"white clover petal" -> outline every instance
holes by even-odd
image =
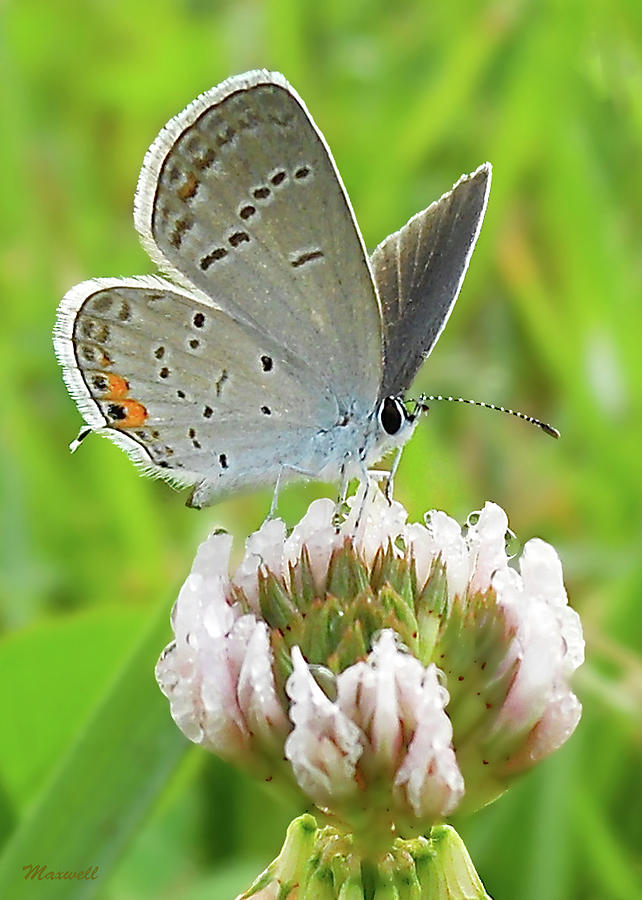
[[[299,556],[304,545],[307,547],[313,577],[317,586],[321,589],[324,583],[329,561],[333,551],[341,546],[343,538],[337,532],[333,524],[333,518],[336,508],[334,503],[328,498],[322,498],[312,502],[303,518],[294,528],[290,536],[286,541],[284,554],[288,563],[294,563]]]
[[[351,536],[367,564],[371,563],[380,548],[386,548],[390,542],[394,543],[397,538],[404,533],[407,512],[401,503],[395,501],[389,502],[378,488],[370,483],[361,485],[354,496],[348,500],[350,512],[341,526],[341,531],[344,536]]]
[[[570,607],[565,607],[559,616],[562,637],[565,645],[564,662],[564,674],[568,677],[584,662],[585,654],[585,643],[579,614]]]
[[[294,728],[285,742],[285,755],[290,762],[298,784],[318,806],[325,807],[354,793],[358,790],[355,778],[356,765],[363,751],[363,736],[361,731],[341,709],[326,696],[314,679],[298,647],[292,649],[293,672],[287,682],[286,689],[291,700],[290,715]]]
[[[553,547],[540,539],[531,539],[526,543],[520,562],[520,570],[525,592],[530,598],[546,604],[556,618],[564,645],[564,665],[566,674],[570,675],[584,660],[584,642],[581,625],[578,614],[568,606],[567,594],[564,586],[561,560]]]
[[[188,590],[179,596],[179,611],[184,627],[177,634],[176,645],[162,656],[157,666],[156,673],[159,684],[169,700],[172,716],[188,738],[227,758],[243,752],[257,738],[274,742],[276,733],[282,740],[288,728],[287,719],[278,702],[271,666],[272,662],[265,624],[249,614],[241,616],[234,621],[226,634],[212,632],[203,626],[204,617],[213,610],[206,606],[201,621],[189,617],[199,606],[195,588],[204,587],[198,577],[190,576]]]
[[[203,736],[203,731],[200,723],[201,715],[201,707],[199,691],[199,680],[193,660],[181,651],[176,644],[171,644],[165,650],[158,661],[155,672],[157,681],[162,691],[169,700],[172,717],[186,737],[196,743],[201,743]]]
[[[237,684],[246,648],[257,625],[255,618],[250,615],[240,617],[226,636],[211,639],[199,649],[197,660],[200,671],[200,696],[202,712],[201,723],[204,734],[203,741],[210,749],[228,758],[249,742],[249,731],[237,698]]]
[[[414,707],[415,729],[404,760],[395,777],[395,786],[405,791],[409,803],[418,819],[432,819],[446,816],[455,809],[464,793],[464,779],[458,767],[452,744],[452,725],[445,711],[449,694],[440,686],[436,666],[432,663],[423,673],[421,683],[417,687]]]
[[[536,762],[558,749],[573,733],[581,718],[582,706],[577,697],[569,691],[565,691],[553,702],[549,704],[544,714],[531,733],[527,745],[527,753],[531,764]]]
[[[258,573],[262,566],[278,577],[283,576],[284,564],[284,544],[286,537],[286,525],[281,519],[267,519],[259,530],[250,535],[246,541],[245,554],[233,578],[234,583],[243,590],[248,600],[252,605],[254,609],[258,614]]]
[[[568,601],[563,579],[561,560],[553,547],[541,539],[533,538],[526,543],[523,550],[519,566],[524,588],[531,597],[547,603],[552,606],[562,607],[566,606]]]
[[[571,691],[568,678],[582,661],[584,644],[579,617],[568,607],[559,558],[553,547],[538,539],[533,539],[526,544],[520,562],[521,577],[511,570],[495,577],[493,584],[497,592],[498,604],[505,611],[507,623],[515,636],[506,660],[518,662],[515,678],[496,722],[496,730],[507,726],[518,731],[537,726],[538,732],[531,740],[537,744],[540,756],[552,751],[570,735],[579,720],[579,704]],[[544,751],[544,737],[547,733],[553,739],[548,751]],[[556,745],[557,733],[565,735]],[[563,713],[569,717],[564,722]]]
[[[465,593],[469,574],[469,562],[467,545],[461,533],[461,526],[444,512],[432,510],[427,516],[427,527],[417,523],[408,526],[406,530],[406,539],[412,550],[416,565],[418,585],[423,585],[428,577],[433,561],[439,557],[446,569],[446,577],[450,598]]]
[[[403,735],[400,705],[400,682],[407,676],[409,667],[424,672],[419,660],[397,650],[394,633],[386,629],[376,641],[366,661],[355,663],[337,677],[338,705],[365,733],[373,759],[366,761],[371,767],[375,763],[379,767],[396,765],[400,753]]]
[[[272,669],[272,655],[267,627],[264,622],[257,622],[247,644],[238,677],[236,693],[239,707],[243,714],[245,724],[250,733],[262,739],[267,745],[283,738],[289,729],[287,718],[281,707],[277,694]]]
[[[206,540],[199,545],[192,567],[192,572],[199,575],[205,580],[223,576],[227,576],[230,555],[233,542],[233,536],[224,532],[212,533]]]
[[[177,640],[186,640],[188,635],[192,635],[192,640],[198,642],[198,633],[204,628],[213,636],[226,633],[241,613],[236,607],[228,602],[227,591],[229,584],[227,569],[233,538],[227,534],[213,534],[200,545],[190,573],[182,587],[172,612],[172,623]]]
[[[508,563],[508,556],[506,552],[505,541],[508,528],[508,519],[503,509],[496,504],[490,502],[486,502],[476,523],[469,526],[466,538],[470,553],[469,592],[485,591],[490,586],[493,575],[498,571],[506,568]]]

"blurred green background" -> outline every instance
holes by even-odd
[[[128,458],[108,441],[90,438],[73,458],[66,448],[81,424],[52,354],[51,333],[56,305],[67,288],[88,276],[151,272],[132,225],[132,198],[143,154],[163,124],[199,93],[231,74],[261,65],[282,70],[300,92],[329,141],[370,248],[487,158],[495,167],[487,217],[459,303],[417,386],[428,391],[472,396],[522,409],[558,425],[564,438],[555,443],[522,423],[474,408],[436,405],[405,452],[395,489],[413,517],[437,506],[462,520],[488,498],[504,506],[521,541],[537,534],[554,543],[562,556],[570,599],[583,618],[589,655],[576,683],[585,714],[573,740],[492,806],[459,826],[487,888],[497,900],[640,898],[641,862],[642,536],[642,6],[638,0],[529,0],[406,2],[270,2],[15,0],[2,5],[1,276],[4,321],[0,330],[2,492],[0,692],[4,732],[0,744],[0,897],[91,897],[113,900],[231,898],[278,852],[292,808],[181,738],[151,677],[154,661],[169,636],[168,611],[202,538],[215,526],[227,527],[241,540],[267,514],[269,494],[250,494],[196,514],[167,485],[140,478]],[[32,863],[65,869],[100,865],[100,878],[80,884],[22,882],[22,866]],[[324,488],[305,484],[285,491],[280,509],[291,524]]]

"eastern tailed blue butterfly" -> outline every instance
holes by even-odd
[[[282,75],[261,70],[233,77],[200,96],[165,126],[145,156],[135,198],[135,225],[150,256],[168,277],[95,278],[72,287],[59,306],[54,342],[67,386],[89,427],[110,437],[150,473],[193,488],[188,504],[200,508],[236,491],[300,476],[329,480],[365,477],[366,467],[409,439],[418,418],[402,404],[402,396],[439,337],[458,295],[482,222],[490,187],[491,165],[484,164],[380,244],[369,259],[347,195],[326,143],[300,98]]]

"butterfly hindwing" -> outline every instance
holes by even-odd
[[[68,293],[61,304],[56,331],[56,347],[68,386],[90,426],[103,430],[149,470],[182,485],[208,482],[210,496],[275,480],[282,465],[296,465],[320,426],[331,427],[337,416],[336,401],[307,366],[272,339],[157,277],[134,279],[98,279],[78,285]],[[309,392],[300,391],[302,381],[309,385]]]
[[[403,228],[386,238],[374,251],[370,260],[383,311],[384,345],[384,374],[380,392],[381,399],[407,390],[423,361],[428,356],[445,325],[458,295],[480,229],[487,203],[491,174],[490,164],[486,163],[471,174],[462,177],[451,190],[426,209],[413,217]]]

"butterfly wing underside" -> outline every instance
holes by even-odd
[[[57,325],[56,346],[68,387],[89,425],[104,432],[123,447],[148,471],[184,486],[206,481],[209,495],[217,498],[240,488],[275,481],[281,467],[301,458],[321,423],[331,423],[336,416],[336,401],[298,360],[275,341],[161,279],[154,276],[128,279],[98,279],[75,286],[66,297]],[[303,377],[311,384],[312,398],[299,389]]]
[[[490,187],[491,167],[487,162],[471,174],[462,177],[451,190],[426,209],[413,217],[403,228],[388,237],[374,250],[370,260],[383,312],[384,346],[384,373],[380,393],[380,398],[406,391],[425,358],[429,355],[447,321],[457,297],[482,224]]]

